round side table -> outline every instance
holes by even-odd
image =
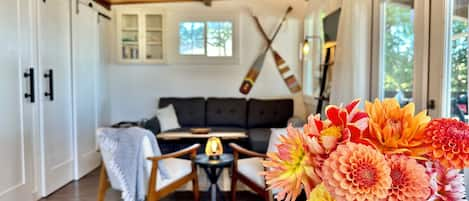
[[[200,154],[196,156],[195,163],[204,169],[205,172],[210,182],[210,186],[208,191],[210,192],[211,196],[211,201],[216,201],[217,193],[221,194],[221,190],[217,184],[217,182],[222,172],[225,167],[231,167],[231,166],[233,162],[233,155],[231,154],[222,154],[218,160],[210,160],[209,157],[204,154]],[[224,200],[224,196],[222,193],[222,200]]]

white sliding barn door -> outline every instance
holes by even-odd
[[[34,103],[30,103],[30,99],[24,99],[24,93],[29,93],[30,89],[29,84],[30,80],[23,77],[23,73],[29,70],[31,62],[30,47],[30,42],[31,36],[29,12],[30,6],[30,1],[26,0],[0,0],[0,44],[2,44],[2,49],[0,52],[0,90],[1,94],[0,101],[0,160],[2,163],[0,167],[0,201],[14,201],[19,200],[28,201],[32,200],[32,186],[33,182],[32,169],[32,120],[34,113]]]
[[[100,162],[100,157],[96,150],[96,144],[95,131],[97,127],[97,77],[99,62],[99,42],[98,17],[96,12],[87,6],[79,5],[79,14],[73,12],[72,17],[73,33],[72,31],[73,45],[73,77],[75,112],[75,122],[76,162],[77,171],[76,178],[77,180],[99,166]]]
[[[70,2],[69,0],[48,0],[46,1],[38,1],[38,43],[40,75],[40,85],[41,89],[39,94],[41,98],[42,107],[41,152],[41,165],[42,169],[41,192],[42,196],[48,195],[69,182],[73,179],[74,159],[73,154],[72,121],[71,60]],[[49,73],[51,69],[54,76],[44,77]],[[44,93],[53,93],[53,99]],[[49,79],[53,79],[52,86]]]

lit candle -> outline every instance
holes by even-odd
[[[218,146],[218,145],[214,140],[211,144],[212,153],[215,154],[217,154],[218,148],[217,150]]]

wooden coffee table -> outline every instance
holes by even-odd
[[[211,137],[217,137],[223,140],[234,140],[246,138],[248,137],[246,133],[244,132],[211,132],[207,134],[193,134],[189,132],[169,132],[167,133],[161,133],[157,135],[158,140],[159,139],[166,140],[170,140],[191,139],[207,139]]]

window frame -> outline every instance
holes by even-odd
[[[221,65],[219,64],[228,65],[240,65],[240,41],[241,36],[240,27],[240,10],[218,10],[220,11],[207,13],[202,11],[195,11],[190,13],[186,13],[186,15],[179,15],[173,17],[172,32],[175,33],[171,41],[174,46],[170,51],[172,55],[171,56],[171,63],[179,64],[206,65]],[[207,56],[207,54],[203,55],[184,55],[180,54],[179,49],[180,45],[179,28],[179,24],[183,22],[205,22],[205,41],[207,38],[207,27],[206,22],[232,22],[232,56]],[[204,46],[206,46],[207,41],[206,40]],[[206,49],[208,47],[203,47]]]
[[[211,58],[230,58],[234,56],[233,51],[234,53],[234,22],[231,20],[218,20],[214,21],[212,20],[208,20],[206,21],[182,21],[178,23],[178,42],[179,40],[178,47],[178,52],[179,56],[199,56]],[[231,56],[209,56],[208,53],[208,41],[209,37],[207,36],[209,35],[208,30],[208,24],[211,23],[225,23],[227,22],[231,23],[231,52],[232,52]],[[203,23],[204,25],[204,37],[203,35],[204,41],[204,53],[202,54],[185,54],[181,53],[180,49],[181,43],[180,27],[182,23]]]

